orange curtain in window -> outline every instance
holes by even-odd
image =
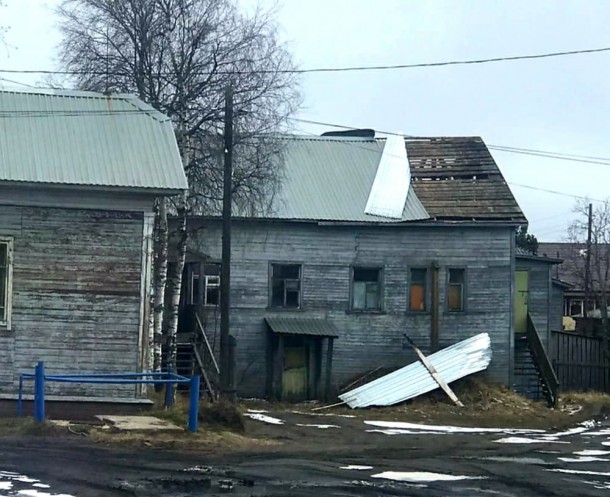
[[[422,311],[425,310],[425,290],[424,285],[418,284],[412,284],[410,294],[410,310]]]

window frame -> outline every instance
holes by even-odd
[[[384,297],[385,293],[384,288],[385,270],[384,266],[376,265],[363,265],[359,264],[357,265],[351,265],[349,274],[350,278],[349,308],[350,312],[376,314],[383,313],[385,308],[385,299]],[[355,269],[375,270],[379,271],[377,282],[378,284],[378,308],[366,308],[366,301],[363,309],[354,307],[354,282]]]
[[[203,306],[208,307],[216,307],[220,306],[221,298],[220,291],[221,293],[221,275],[222,271],[221,262],[206,262],[201,265],[202,269],[200,277],[203,277],[201,284],[201,293],[202,291],[201,300]],[[211,288],[217,288],[218,292],[218,303],[214,304],[208,302],[208,289],[211,285]],[[206,268],[212,266],[218,266],[218,274],[207,274]],[[212,278],[217,278],[218,282],[217,284],[210,284],[209,280]]]
[[[446,306],[447,312],[454,314],[464,313],[467,309],[467,268],[460,266],[448,266],[446,272]],[[457,270],[462,271],[463,276],[463,280],[461,284],[462,291],[461,294],[461,309],[457,310],[455,309],[451,309],[449,303],[449,292],[452,285],[450,282],[450,274],[452,270]]]
[[[407,269],[408,278],[407,281],[407,312],[412,313],[418,314],[425,313],[429,312],[430,306],[429,298],[430,278],[430,272],[428,267],[424,266],[409,266]],[[411,306],[411,297],[413,280],[412,279],[412,270],[422,270],[425,272],[424,283],[424,309],[413,309]]]
[[[4,316],[0,316],[0,328],[11,331],[12,305],[13,270],[14,241],[13,237],[4,236],[0,236],[0,244],[6,245],[7,250],[6,273],[4,303]]]
[[[298,311],[303,309],[303,290],[304,270],[304,266],[302,262],[282,261],[270,261],[268,269],[268,309],[271,309],[279,311]],[[284,306],[276,306],[273,302],[273,292],[274,270],[274,266],[298,266],[299,270],[298,289],[298,306],[286,306],[286,289],[284,288]],[[284,281],[288,280],[293,281],[294,279],[290,278],[282,280]]]

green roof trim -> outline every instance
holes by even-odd
[[[338,330],[334,324],[325,319],[278,317],[266,317],[265,320],[273,332],[279,334],[283,334],[304,335],[335,338],[339,336]]]

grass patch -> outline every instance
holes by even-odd
[[[227,430],[236,433],[245,433],[245,423],[243,415],[235,405],[222,400],[215,403],[205,403],[200,406],[199,419],[204,426],[214,429]]]
[[[67,431],[66,427],[53,424],[47,421],[43,423],[39,423],[30,417],[25,417],[23,418],[0,418],[0,435],[4,436],[11,435],[22,435],[45,436],[49,436],[61,434],[65,434]]]

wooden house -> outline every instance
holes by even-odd
[[[515,344],[514,297],[516,261],[515,228],[527,222],[484,142],[479,137],[410,138],[395,140],[374,137],[374,133],[335,133],[322,137],[284,136],[283,171],[278,193],[269,212],[253,216],[234,215],[232,228],[231,301],[231,332],[236,340],[236,386],[241,395],[301,399],[326,397],[368,371],[392,369],[417,360],[404,338],[406,332],[426,353],[486,331],[491,337],[494,358],[486,374],[493,380],[508,385],[513,385]],[[197,314],[211,343],[218,343],[219,315],[217,306],[221,249],[221,222],[215,217],[189,218],[190,248],[182,303],[185,316]],[[182,334],[196,333],[194,319],[183,319]],[[388,207],[388,215],[375,207]]]
[[[174,195],[186,189],[187,185],[170,119],[131,95],[105,95],[87,92],[34,90],[30,91],[0,91],[0,399],[15,398],[19,373],[32,371],[36,362],[43,360],[49,373],[133,372],[145,369],[148,344],[148,311],[154,198],[159,195]],[[108,398],[134,399],[136,391],[134,386],[123,387],[49,383],[47,393],[65,398]]]

